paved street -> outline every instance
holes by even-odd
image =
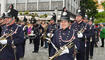
[[[104,47],[100,47],[101,43],[100,40],[98,44],[99,47],[94,49],[94,54],[93,59],[90,60],[105,60],[105,47],[103,48]]]
[[[47,50],[49,49],[41,48],[40,49],[38,54],[34,53],[32,53],[33,49],[33,44],[29,44],[29,41],[28,43],[29,40],[27,40],[26,47],[26,52],[25,56],[23,60],[48,60],[48,54]],[[89,59],[92,60],[105,60],[105,48],[97,47],[99,48],[95,48],[94,52],[94,56],[93,59]],[[100,47],[100,44],[99,45]]]
[[[33,44],[29,44],[29,40],[27,40],[26,43],[26,50],[25,55],[23,60],[48,60],[48,49],[47,49],[40,47],[39,53],[32,53],[33,49]]]
[[[105,60],[105,48],[97,47],[99,48],[95,48],[94,52],[94,56],[92,60]]]

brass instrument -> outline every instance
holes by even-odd
[[[13,32],[9,33],[8,35],[8,33],[0,37],[0,40],[7,40],[5,39],[13,35]]]
[[[53,29],[50,33],[50,34],[51,35],[46,38],[48,43],[51,43],[51,39],[53,34]]]
[[[49,60],[53,60],[55,57],[60,56],[60,55],[62,52],[63,51],[67,48],[65,47],[70,48],[72,48],[74,45],[73,41],[71,42],[70,42],[62,47],[61,48],[63,49],[59,49],[58,52],[56,52],[53,56],[49,57]]]
[[[86,29],[87,25],[86,23],[85,27],[83,27],[80,31],[79,30],[77,34],[83,33]]]
[[[78,34],[82,33],[86,30],[83,28],[79,31],[78,30]]]
[[[45,28],[42,36],[40,37],[44,40],[46,40],[47,37],[46,34],[47,29]]]
[[[7,40],[5,39],[13,35],[13,32],[9,34],[6,34],[0,37],[0,40]],[[0,43],[2,45],[2,49],[1,47],[0,52],[8,45],[6,43],[4,46]]]
[[[3,40],[8,38],[9,37],[10,37],[17,32],[18,28],[18,26],[15,31],[11,31],[11,33],[7,33],[0,37],[0,40]]]
[[[55,57],[60,56],[60,55],[66,48],[70,48],[74,47],[74,42],[73,42],[75,38],[74,35],[74,33],[71,39],[71,41],[70,41],[65,45],[58,50],[53,56],[49,57],[49,60],[53,60]]]

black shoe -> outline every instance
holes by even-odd
[[[32,53],[38,53],[38,51],[32,51]]]
[[[105,46],[100,46],[103,47]]]
[[[95,45],[95,47],[98,47],[98,45]]]

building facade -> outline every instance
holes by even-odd
[[[6,12],[8,9],[9,4],[14,4],[16,10],[17,9],[19,11],[28,11],[26,10],[31,11],[54,11],[55,9],[60,10],[62,10],[63,7],[66,7],[71,13],[75,15],[78,14],[77,10],[79,9],[80,5],[80,0],[6,0],[6,4],[7,2],[6,7]],[[2,4],[2,1],[0,0],[1,2]]]

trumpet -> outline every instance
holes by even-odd
[[[11,29],[11,33],[7,33],[0,37],[0,40],[8,39],[6,38],[13,36],[11,35],[16,34],[19,27],[17,27],[15,31],[12,31]]]
[[[85,29],[86,31],[87,23],[79,32],[78,30],[78,34],[83,33],[84,33]]]
[[[86,30],[83,28],[79,31],[78,30],[78,34],[82,33]]]
[[[8,34],[6,34],[2,36],[1,35],[0,40],[5,40]]]
[[[61,54],[65,49],[74,47],[74,42],[73,42],[75,38],[74,35],[73,33],[73,35],[70,42],[69,42],[65,45],[61,47],[62,48],[58,50],[53,56],[49,57],[49,60],[52,60],[57,57],[61,55]]]
[[[57,57],[61,55],[60,54],[67,48],[65,47],[70,48],[71,48],[75,45],[74,44],[73,42],[70,42],[62,47],[61,48],[63,49],[59,49],[58,52],[56,52],[53,56],[49,57],[49,60],[52,60]]]
[[[9,33],[11,34],[6,34],[0,37],[0,40],[7,40],[5,39],[9,37],[12,36],[13,33]]]

